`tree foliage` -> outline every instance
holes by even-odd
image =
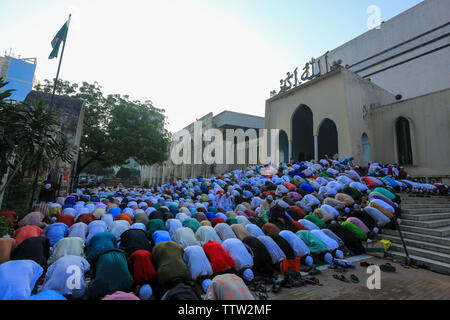
[[[167,159],[170,140],[170,133],[165,129],[166,119],[163,109],[156,108],[151,101],[130,100],[129,96],[116,94],[104,96],[100,85],[96,81],[92,84],[85,82],[80,86],[60,79],[56,90],[57,94],[83,99],[85,103],[85,110],[83,127],[77,171],[77,176],[89,167],[105,167],[120,166],[127,163],[127,159],[132,158],[142,165],[150,165]],[[44,84],[39,84],[35,89],[39,91],[50,92],[53,88],[53,82],[45,79]]]
[[[20,169],[26,160],[33,160],[39,153],[45,160],[52,161],[60,159],[65,162],[72,161],[74,151],[70,149],[68,141],[63,132],[56,113],[49,110],[47,106],[42,102],[37,100],[29,102],[17,103],[7,100],[10,96],[11,92],[4,91],[0,96],[0,175],[6,174],[8,168],[14,168],[13,172],[10,176],[6,184],[0,188],[0,193],[6,188],[12,179]],[[0,89],[7,84],[0,77]]]
[[[127,167],[121,167],[116,174],[116,177],[122,179],[134,180],[139,178],[140,174],[140,171],[136,169]]]

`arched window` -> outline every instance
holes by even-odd
[[[308,106],[302,104],[297,108],[292,117],[291,123],[292,127],[292,157],[294,161],[301,161],[310,160],[314,158],[314,147],[313,124],[313,114],[311,110]]]
[[[289,146],[288,137],[285,131],[284,130],[280,130],[279,133],[279,154],[280,158],[279,161],[282,162],[289,162],[290,159],[288,159],[289,155],[288,153],[289,151]]]
[[[412,153],[411,140],[410,125],[407,119],[403,117],[399,117],[396,122],[395,127],[396,125],[396,134],[397,142],[398,160],[400,165],[412,165],[413,163]]]
[[[334,158],[334,156],[338,154],[338,134],[336,124],[331,119],[326,118],[322,122],[319,129],[318,136],[318,144],[319,160],[326,156],[329,158]]]
[[[363,133],[362,138],[362,149],[364,161],[368,163],[371,162],[371,154],[370,143],[369,138],[366,133]]]

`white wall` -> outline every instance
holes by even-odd
[[[438,38],[450,32],[450,25],[442,26],[450,22],[450,0],[426,0],[425,1],[389,20],[382,24],[380,29],[371,30],[333,50],[328,55],[330,64],[338,59],[342,59],[342,66],[351,65],[351,70],[363,77],[442,46],[450,44],[450,36],[446,36],[440,40],[421,47],[395,58],[393,56],[412,48]],[[370,76],[372,82],[396,95],[401,94],[406,99],[450,88],[450,46],[440,50],[387,70]],[[362,63],[355,64],[385,50],[389,51]],[[439,29],[411,41],[409,40],[435,28]],[[408,42],[396,48],[387,50],[406,41]],[[376,63],[376,65],[360,72],[358,71]],[[378,63],[386,59],[390,59],[385,62]]]

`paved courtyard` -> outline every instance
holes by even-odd
[[[394,273],[381,271],[381,289],[368,289],[366,285],[367,280],[370,275],[365,267],[360,267],[359,262],[352,263],[357,267],[354,269],[350,269],[344,273],[339,273],[331,269],[322,270],[320,274],[316,276],[324,286],[307,285],[303,287],[290,289],[284,288],[277,294],[269,293],[269,300],[332,300],[336,299],[341,300],[418,300],[422,299],[439,300],[446,300],[450,299],[450,276],[443,275],[422,269],[417,269],[411,268],[407,269],[398,264],[385,259],[373,258],[364,260],[379,266],[388,262],[397,269]],[[361,281],[357,284],[351,282],[346,283],[333,278],[333,274],[344,274],[347,279],[350,279],[350,275],[355,274]]]

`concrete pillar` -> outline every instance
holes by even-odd
[[[292,157],[292,140],[289,140],[288,146],[289,145],[288,157],[288,161],[289,163]]]
[[[314,146],[315,160],[318,161],[319,159],[318,143],[318,137],[316,134],[314,137]]]

